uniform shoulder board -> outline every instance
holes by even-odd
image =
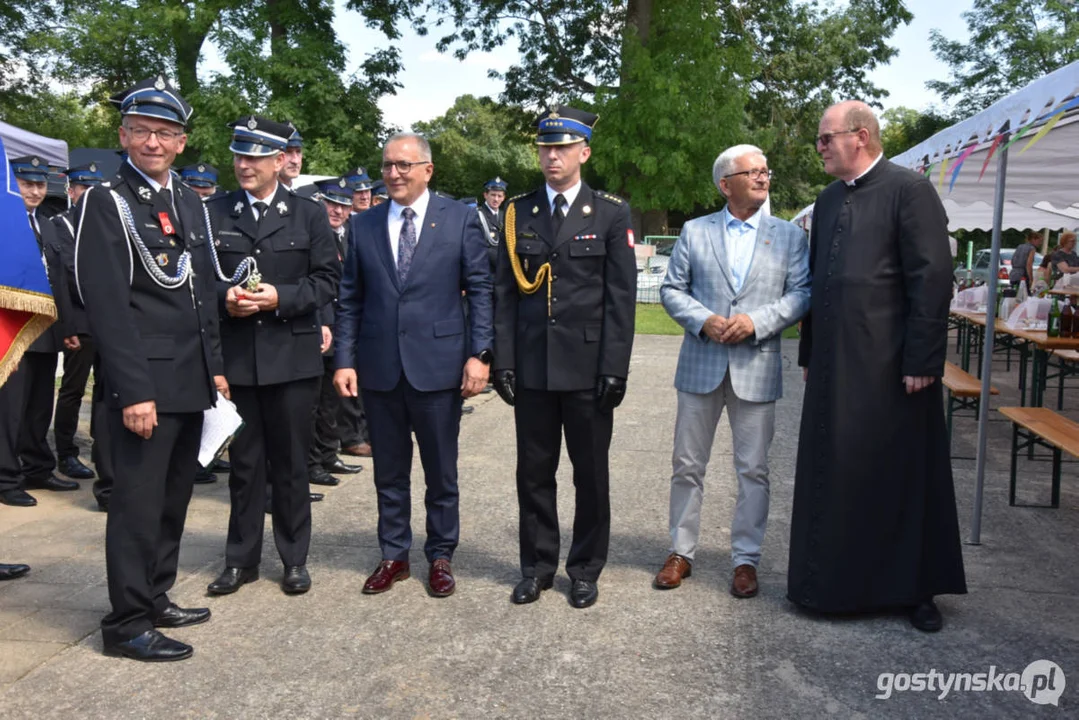
[[[301,195],[297,193],[293,193],[292,197],[297,199],[301,199],[308,202],[312,203],[321,207],[320,201],[316,197],[312,196],[307,196]]]
[[[507,202],[514,202],[521,199],[528,197],[536,193],[538,191],[535,189],[529,191],[515,196],[509,199]]]
[[[616,205],[625,205],[625,200],[615,195],[599,190],[594,190],[594,195]]]

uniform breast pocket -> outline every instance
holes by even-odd
[[[597,241],[574,240],[570,242],[569,249],[569,254],[571,258],[579,259],[596,258],[603,258],[606,254],[606,247],[604,243]]]
[[[310,239],[309,235],[298,233],[278,233],[272,239],[271,245],[274,253],[274,263],[279,277],[285,279],[297,279],[307,274],[309,262]]]
[[[169,360],[175,358],[175,341],[173,337],[169,336],[144,336],[142,339],[142,344],[145,355],[148,360]]]
[[[231,276],[244,258],[251,254],[251,243],[246,237],[234,232],[219,232],[216,241],[216,248],[223,271],[226,275]]]
[[[546,251],[546,246],[537,240],[520,240],[516,246],[516,251],[519,256],[532,258],[542,254]]]

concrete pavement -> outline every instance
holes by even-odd
[[[492,393],[472,401],[478,408],[461,422],[461,544],[454,561],[459,589],[450,599],[433,599],[424,590],[422,483],[415,483],[413,577],[381,596],[360,595],[363,580],[379,561],[371,462],[314,505],[314,536],[309,565],[315,588],[304,596],[286,597],[277,586],[282,571],[271,541],[266,544],[260,581],[224,598],[206,598],[205,587],[222,567],[228,508],[226,481],[196,487],[181,555],[180,577],[171,598],[182,605],[212,607],[211,622],[169,633],[195,646],[195,657],[182,663],[151,665],[103,657],[97,624],[107,608],[103,547],[104,515],[95,511],[88,485],[76,493],[35,492],[41,504],[33,510],[0,506],[0,560],[32,564],[29,577],[0,584],[0,713],[6,718],[193,717],[197,718],[626,717],[903,717],[1076,716],[1079,679],[1079,482],[1075,465],[1066,465],[1059,511],[1007,507],[1009,425],[992,423],[982,545],[964,547],[970,595],[940,599],[947,626],[935,636],[914,631],[902,615],[824,618],[799,613],[785,598],[789,526],[802,387],[794,341],[784,341],[786,397],[780,402],[772,454],[772,509],[761,569],[761,594],[753,600],[730,597],[729,524],[736,494],[728,429],[723,421],[706,484],[702,539],[692,577],[677,591],[654,591],[650,581],[668,552],[667,507],[675,396],[671,386],[680,337],[638,336],[626,401],[617,412],[612,455],[612,534],[610,562],[601,579],[599,604],[583,612],[569,607],[564,570],[538,603],[512,606],[508,594],[518,578],[513,413]],[[1021,672],[1039,658],[1054,661],[1070,681],[1057,707],[1035,705],[1018,691],[932,693],[895,690],[888,699],[875,699],[881,673]],[[974,462],[954,462],[962,535],[969,534]],[[1021,465],[1022,497],[1044,502],[1048,495],[1048,463]],[[559,475],[564,559],[572,516],[571,465],[564,456]],[[974,422],[956,420],[955,454],[973,456]],[[996,405],[1017,404],[1015,367],[1006,375],[1002,361],[996,383],[1004,394]],[[1079,394],[1069,393],[1071,407],[1079,407]]]

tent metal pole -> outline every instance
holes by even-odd
[[[1003,212],[1008,153],[1006,146],[999,155],[996,177],[990,262],[987,286],[986,328],[982,359],[982,378],[981,399],[979,403],[975,493],[969,544],[980,545],[981,518],[982,514],[989,406],[991,401],[991,378],[993,351],[995,339],[996,305]],[[1006,133],[1004,143],[1009,138]]]

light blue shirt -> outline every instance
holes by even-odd
[[[736,293],[740,291],[748,273],[755,246],[757,233],[760,223],[762,211],[760,209],[746,221],[742,221],[730,214],[729,210],[725,208],[723,217],[726,233],[728,266],[734,285],[734,289]]]

